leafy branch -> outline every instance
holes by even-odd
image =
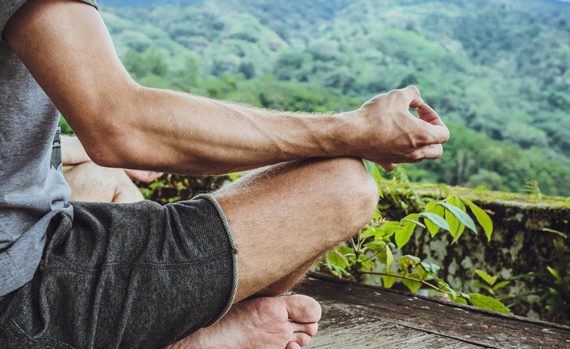
[[[452,243],[457,243],[466,230],[478,235],[478,225],[484,233],[488,241],[492,239],[493,223],[488,213],[469,200],[453,194],[443,200],[435,200],[425,203],[423,212],[409,214],[397,222],[384,219],[379,211],[375,212],[373,219],[360,233],[348,241],[341,244],[327,254],[321,263],[321,268],[338,277],[362,281],[365,276],[375,275],[380,276],[384,287],[391,288],[398,280],[414,294],[424,287],[446,295],[454,302],[473,305],[482,308],[505,313],[510,313],[509,309],[495,297],[494,291],[509,284],[504,282],[496,283],[497,279],[481,271],[477,274],[487,283],[486,290],[490,291],[489,296],[476,293],[465,293],[454,289],[436,274],[441,268],[437,265],[423,261],[416,256],[402,255],[401,251],[416,233],[427,231],[432,238],[442,232],[448,233],[452,239]],[[379,183],[384,180],[377,165],[365,160],[365,165],[372,176]]]

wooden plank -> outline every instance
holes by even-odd
[[[422,348],[433,349],[437,348],[446,349],[479,349],[483,347],[424,332],[420,330],[365,316],[355,315],[351,304],[338,303],[325,299],[320,299],[323,310],[323,319],[320,324],[319,334],[312,342],[309,348],[329,349],[344,348],[388,348],[395,349]]]
[[[465,348],[484,347],[505,349],[506,348],[570,348],[570,328],[564,326],[483,311],[470,307],[424,297],[420,297],[381,288],[309,278],[294,290],[314,297],[323,305],[324,315],[321,338],[316,337],[314,345],[327,345],[315,348],[334,347],[335,341],[353,341],[355,346],[343,346],[349,348],[357,347],[368,348],[396,348],[398,344],[408,348]],[[401,327],[389,327],[397,325]]]
[[[393,324],[371,319],[366,319],[366,322],[356,327],[340,328],[335,327],[326,329],[315,338],[309,347],[312,349],[330,349],[345,348],[358,349],[362,348],[371,349],[381,348],[402,349],[416,348],[420,349],[424,348],[469,349],[480,349],[482,347],[469,344],[454,340],[450,340],[431,334]]]

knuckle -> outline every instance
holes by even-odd
[[[420,91],[418,87],[414,85],[410,85],[408,88],[417,96],[419,97],[420,95]]]
[[[405,92],[401,90],[395,90],[393,94],[391,96],[392,102],[399,106],[403,106],[406,102],[407,97]]]
[[[387,97],[394,98],[402,95],[404,93],[400,90],[390,90],[386,95]]]
[[[431,143],[433,137],[429,134],[425,132],[421,132],[423,133],[419,133],[416,137],[416,143],[419,145],[426,145]]]

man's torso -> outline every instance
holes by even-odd
[[[50,220],[57,212],[64,211],[72,215],[72,209],[68,202],[70,192],[61,172],[61,167],[51,161],[53,141],[58,122],[58,114],[56,108],[19,59],[7,46],[5,42],[0,41],[0,297],[21,286],[32,278],[41,257],[44,245],[45,233]],[[24,1],[4,1],[0,6],[0,32],[8,18]]]

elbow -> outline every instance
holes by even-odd
[[[114,168],[123,168],[128,167],[122,163],[117,155],[116,155],[114,150],[104,146],[95,146],[94,149],[86,150],[91,160],[96,164],[103,167]]]
[[[90,159],[96,164],[103,167],[118,168],[129,168],[129,155],[125,145],[129,143],[126,132],[108,131],[106,134],[90,135],[88,143],[83,145]]]
[[[129,117],[124,114],[106,113],[104,118],[97,118],[91,117],[90,120],[97,120],[94,122],[84,124],[77,130],[75,130],[89,158],[99,166],[115,168],[128,168],[131,156],[128,151],[131,147],[136,132],[129,127],[127,122],[121,121]]]
[[[136,140],[137,131],[134,129],[137,124],[134,120],[137,111],[132,108],[136,104],[131,102],[135,91],[131,90],[129,91],[123,91],[115,96],[103,99],[99,99],[98,103],[92,103],[90,106],[83,109],[82,117],[76,119],[81,121],[77,130],[74,129],[82,143],[85,150],[90,159],[96,164],[104,167],[121,168],[128,168],[131,166],[133,154],[128,149],[137,149],[132,145]],[[102,100],[106,101],[101,103]]]

